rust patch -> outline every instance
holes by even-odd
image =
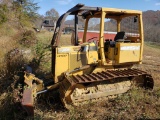
[[[34,107],[33,106],[34,102],[33,97],[33,93],[32,88],[28,88],[24,90],[23,95],[22,102],[21,103],[24,109],[27,111],[28,115],[29,115],[33,116],[34,114]]]

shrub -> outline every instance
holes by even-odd
[[[22,39],[20,40],[20,44],[21,44],[26,47],[29,47],[35,44],[37,40],[36,39],[35,33],[33,31],[29,30],[28,30],[22,34]]]
[[[2,24],[7,21],[7,17],[6,13],[8,10],[6,5],[0,4],[0,24]]]

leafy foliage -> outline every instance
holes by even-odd
[[[15,13],[18,19],[20,24],[22,27],[26,26],[30,26],[32,21],[35,21],[33,20],[37,17],[37,13],[36,12],[39,8],[37,4],[30,0],[15,0],[13,3],[13,7],[15,11]]]
[[[51,51],[50,47],[51,49],[50,45],[46,45],[41,42],[37,42],[37,44],[35,46],[33,52],[34,50],[34,57],[31,63],[33,65],[31,65],[35,70],[36,71],[39,67],[40,65],[45,63],[47,59],[46,60],[46,56],[50,56],[50,51]]]
[[[4,4],[0,4],[0,24],[1,24],[7,21],[7,15],[8,9],[6,5]]]

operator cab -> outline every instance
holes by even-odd
[[[97,64],[107,66],[117,66],[126,64],[130,64],[132,65],[136,63],[141,63],[142,59],[143,45],[143,40],[142,15],[142,11],[132,10],[128,10],[109,8],[89,7],[81,5],[78,5],[71,9],[61,16],[57,23],[52,42],[54,54],[57,50],[59,54],[67,54],[69,58],[66,59],[69,60],[76,59],[77,63],[73,69],[71,65],[69,69],[73,70],[74,68],[90,64]],[[68,33],[62,36],[61,33],[64,27],[64,21],[68,15],[74,16],[74,22],[72,34],[70,39],[71,43],[69,46],[59,44],[62,40],[66,42],[66,37],[67,39]],[[84,22],[83,27],[79,32],[79,20],[80,16]],[[53,59],[55,59],[56,55],[55,57],[53,53]],[[64,36],[64,38],[59,38]]]

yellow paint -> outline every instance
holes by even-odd
[[[99,42],[100,47],[99,45],[100,53],[101,61],[101,65],[105,65],[106,63],[106,61],[104,51],[104,23],[106,12],[102,12],[100,26],[100,33],[99,40],[100,44]]]
[[[108,57],[110,60],[114,60],[115,58],[114,51],[116,50],[112,47],[109,47]]]
[[[86,37],[88,25],[89,18],[87,18],[85,22],[85,26],[83,38],[83,43],[86,42]]]
[[[116,13],[120,13],[131,14],[135,15],[140,14],[142,14],[142,11],[134,10],[118,9],[114,8],[102,8],[102,11]]]
[[[98,62],[98,54],[96,49],[94,50],[88,50],[92,47],[96,47],[94,43],[88,43],[90,44],[86,43],[88,44],[84,44],[80,46],[64,46],[57,48],[56,60],[55,63],[56,63],[55,70],[55,83],[59,82],[59,81],[63,80],[63,73],[66,72],[70,72],[72,71],[88,64],[94,64]],[[81,73],[82,73],[82,71],[78,72]],[[83,48],[84,47],[86,48]]]
[[[115,56],[116,63],[120,63],[118,64],[122,63],[135,62],[139,62],[140,56],[140,43],[117,43],[116,46],[117,51],[117,55],[115,55]],[[123,48],[126,50],[121,50]]]
[[[143,25],[142,14],[140,14],[139,17],[140,21],[139,19],[139,24],[140,28],[139,26],[140,37],[141,47],[140,60],[139,58],[140,64],[142,62],[143,52],[144,40],[144,36]]]
[[[124,66],[129,64],[133,65],[134,64],[141,63],[142,59],[143,50],[144,38],[143,28],[142,13],[141,11],[133,10],[129,10],[110,8],[102,8],[102,10],[97,12],[93,14],[95,15],[91,15],[86,18],[85,26],[83,39],[83,43],[78,46],[65,46],[57,47],[55,66],[55,74],[54,79],[55,77],[55,84],[63,79],[63,73],[68,72],[70,72],[89,64],[97,64],[97,68],[95,68],[95,71],[100,71],[106,69],[111,69],[117,65],[121,65]],[[104,51],[104,26],[105,18],[111,18],[116,20],[117,22],[117,31],[118,33],[121,29],[121,25],[120,24],[124,17],[125,18],[131,16],[137,16],[139,19],[139,36],[137,37],[133,37],[131,36],[126,39],[132,41],[129,43],[120,42],[116,42],[116,47],[109,47],[107,52]],[[88,22],[90,18],[100,18],[100,28],[99,43],[100,44],[96,45],[92,43],[88,43],[86,40],[86,36],[88,27]],[[85,72],[90,73],[86,70],[82,70],[74,72],[74,74],[84,74]],[[90,47],[94,47],[97,46],[98,50],[89,50]],[[88,68],[88,71],[92,71],[90,70]]]
[[[56,62],[55,69],[55,83],[56,83],[62,80],[62,76],[61,78],[63,72],[64,72],[68,71],[69,63],[69,54],[63,53],[65,54],[57,54],[56,56],[56,60],[55,64]]]
[[[120,32],[120,25],[121,19],[117,19],[117,32]]]

